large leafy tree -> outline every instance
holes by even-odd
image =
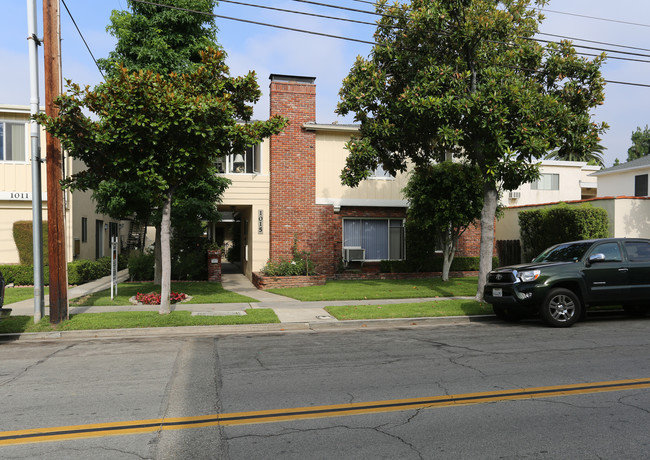
[[[480,218],[483,201],[481,173],[476,166],[446,161],[438,164],[418,166],[411,174],[408,183],[403,192],[409,203],[408,216],[409,228],[433,237],[438,247],[443,249],[443,259],[442,280],[447,281],[459,239],[466,229]]]
[[[216,5],[216,0],[160,0],[157,5],[127,0],[128,10],[113,10],[107,31],[118,40],[114,51],[110,52],[108,58],[98,60],[100,67],[109,75],[116,75],[123,67],[131,71],[150,70],[166,77],[172,72],[185,74],[201,64],[200,52],[208,47],[219,48],[216,37],[217,30],[211,14]],[[99,209],[115,218],[135,217],[138,221],[154,224],[156,228],[155,261],[155,283],[161,284],[162,266],[160,247],[160,211],[154,207],[148,190],[139,183],[118,183],[113,179],[106,179],[92,193]],[[174,214],[183,217],[174,220],[173,224],[199,225],[199,219],[206,219],[206,207],[215,209],[209,213],[215,220],[219,217],[215,206],[230,181],[224,177],[214,177],[214,169],[206,169],[196,181],[201,187],[190,186],[187,190],[179,189],[173,202]],[[210,200],[198,206],[196,198]],[[180,230],[176,235],[186,233]]]
[[[68,82],[68,91],[56,100],[61,115],[54,118],[41,114],[38,118],[47,131],[58,137],[70,155],[83,161],[88,168],[65,179],[66,185],[80,190],[95,189],[103,182],[108,180],[124,184],[138,183],[148,192],[152,205],[161,210],[161,252],[162,256],[161,313],[170,312],[170,245],[171,207],[176,191],[199,178],[214,165],[218,157],[244,148],[282,130],[287,121],[280,116],[266,121],[249,122],[253,112],[251,104],[257,101],[261,94],[253,71],[242,77],[230,77],[223,51],[210,49],[203,53],[203,64],[187,73],[162,76],[152,71],[131,72],[124,68],[93,89]]]
[[[413,0],[407,3],[378,0],[376,10],[382,15],[375,34],[376,45],[368,58],[359,57],[343,82],[337,112],[343,115],[354,112],[356,122],[361,122],[360,135],[348,143],[349,156],[342,177],[343,183],[354,187],[380,162],[389,172],[405,171],[408,163],[426,165],[448,153],[464,158],[479,168],[483,177],[482,189],[484,201],[481,217],[481,257],[477,298],[481,299],[487,273],[491,268],[494,239],[494,225],[499,188],[511,190],[539,175],[535,161],[554,149],[560,153],[593,150],[607,125],[592,123],[590,110],[604,101],[603,79],[599,71],[604,55],[590,61],[577,55],[570,42],[552,43],[544,47],[532,39],[543,16],[532,7],[544,6],[546,0]]]
[[[636,131],[633,132],[631,136],[632,146],[628,150],[628,156],[627,161],[631,161],[642,157],[646,155],[650,154],[650,130],[647,124],[644,129],[637,127]]]

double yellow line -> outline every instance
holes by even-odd
[[[0,432],[0,446],[41,442],[48,442],[107,436],[149,433],[161,430],[174,430],[201,427],[268,423],[306,419],[359,415],[382,412],[399,411],[461,405],[480,404],[489,402],[553,397],[650,388],[650,379],[631,379],[625,380],[508,390],[419,398],[403,399],[358,403],[246,412],[189,417],[143,420],[127,422],[119,422]]]

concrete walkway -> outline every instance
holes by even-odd
[[[242,333],[306,331],[310,332],[347,329],[409,327],[429,325],[468,323],[493,319],[492,314],[483,317],[411,318],[346,321],[339,321],[327,313],[324,308],[328,306],[345,305],[372,305],[445,300],[439,297],[433,298],[326,301],[304,302],[257,289],[243,274],[225,273],[222,277],[222,286],[227,290],[258,300],[258,302],[195,304],[180,303],[172,305],[171,310],[190,311],[196,315],[244,315],[246,309],[257,308],[272,308],[282,323],[221,326],[202,326],[167,328],[117,329],[102,331],[65,331],[45,333],[15,334],[0,334],[0,339],[23,340],[35,340],[70,337],[74,338],[143,336],[150,335],[187,335],[207,333],[232,334]],[[70,313],[95,313],[121,311],[158,311],[158,305],[125,305],[124,306],[70,307]],[[110,275],[83,285],[72,287],[68,290],[69,300],[110,288]],[[11,315],[34,315],[33,298],[4,306],[12,309]],[[118,273],[118,281],[122,282],[128,279],[127,269]],[[45,315],[49,314],[49,307],[45,306]],[[456,297],[460,299],[473,299],[470,297]],[[45,295],[45,305],[49,300]]]

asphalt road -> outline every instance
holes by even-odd
[[[238,336],[0,343],[0,458],[97,459],[420,459],[449,458],[506,459],[510,458],[633,459],[650,458],[650,319],[634,320],[615,317],[589,320],[569,329],[550,329],[534,321],[513,325],[495,322],[404,329]]]

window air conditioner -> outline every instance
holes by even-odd
[[[344,258],[346,262],[355,261],[365,261],[365,249],[358,247],[344,247]]]
[[[509,194],[509,198],[512,199],[519,199],[521,195],[521,192],[516,190],[514,191],[510,191]]]

